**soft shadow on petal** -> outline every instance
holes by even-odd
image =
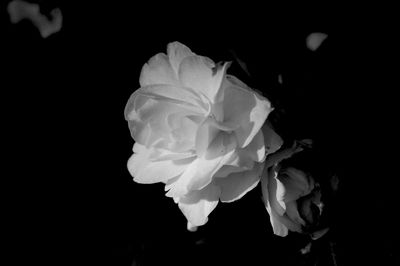
[[[305,224],[305,222],[301,217],[298,211],[298,206],[296,201],[291,201],[287,203],[286,204],[286,214],[289,218],[291,220],[296,223],[300,224],[304,226]]]
[[[253,169],[247,171],[236,173],[231,173],[228,177],[215,179],[215,184],[221,187],[221,193],[220,200],[223,202],[232,202],[241,198],[248,192],[252,190],[259,183],[261,174],[263,169],[263,164],[258,164],[258,163],[254,165]]]
[[[195,144],[196,152],[199,157],[203,156],[204,152],[207,150],[211,143],[220,132],[223,131],[230,133],[235,129],[233,126],[222,122],[217,122],[213,117],[207,117],[201,121],[197,130]]]
[[[265,98],[259,95],[247,87],[241,87],[234,85],[231,81],[234,77],[228,75],[223,84],[224,90],[224,122],[239,125],[239,126],[235,131],[238,141],[240,147],[243,147],[247,146],[258,132],[265,121],[268,115],[272,110],[270,102]],[[235,109],[231,107],[235,105]]]
[[[178,205],[182,212],[185,216],[192,226],[200,226],[205,224],[208,220],[208,216],[214,209],[217,206],[219,197],[221,192],[219,187],[211,183],[207,186],[200,190],[190,192],[187,196],[179,198]]]
[[[170,197],[183,196],[192,190],[198,190],[208,185],[217,171],[231,160],[234,155],[236,146],[236,142],[233,136],[224,132],[220,132],[203,155],[202,157],[197,157],[185,170],[177,181],[171,185],[171,190],[166,195]]]
[[[167,118],[168,124],[171,130],[171,136],[173,140],[173,145],[170,146],[171,150],[182,152],[189,150],[194,151],[195,147],[196,133],[199,126],[196,122],[192,120],[182,113],[172,113]]]
[[[204,95],[213,103],[217,101],[218,95],[225,72],[228,65],[227,63],[222,66],[219,70],[218,68],[214,74],[213,68],[215,67],[215,63],[210,59],[205,57],[199,56],[190,56],[183,59],[180,66],[179,71],[179,77],[181,82],[183,86],[191,88]]]
[[[265,158],[265,152],[264,145],[263,134],[260,130],[250,144],[243,149],[236,149],[234,156],[232,156],[232,160],[221,168],[215,175],[217,177],[226,177],[233,173],[247,171],[252,169],[256,162],[262,162]]]
[[[265,148],[263,132],[261,130],[257,132],[257,133],[252,140],[249,145],[242,149],[239,149],[239,157],[246,157],[252,160],[257,162],[261,162],[265,160],[266,155],[265,152],[266,152]]]
[[[203,156],[212,141],[213,141],[220,131],[216,126],[212,123],[211,118],[205,118],[197,130],[196,134],[195,145],[196,152],[198,156]]]
[[[163,53],[159,53],[151,58],[142,68],[139,80],[141,87],[157,84],[167,84],[177,86],[179,86],[179,82],[178,78],[171,65],[167,56]]]
[[[134,148],[134,153],[128,161],[128,169],[130,173],[134,177],[134,181],[140,183],[144,184],[148,184],[160,182],[166,182],[170,179],[184,172],[184,171],[190,164],[194,159],[194,157],[187,158],[183,159],[166,161],[150,161],[149,157],[151,153],[151,151],[139,143],[135,143]]]
[[[264,138],[264,142],[267,155],[275,152],[280,149],[280,148],[283,144],[283,140],[282,139],[272,128],[269,122],[267,121],[263,124],[262,130]]]
[[[305,195],[309,194],[314,187],[312,179],[306,175],[303,171],[290,167],[290,168],[283,170],[278,177],[278,178],[283,184],[285,188],[285,192],[282,196],[282,201],[287,202],[294,201]]]

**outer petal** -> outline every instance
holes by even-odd
[[[220,132],[213,142],[201,158],[199,157],[190,164],[175,183],[171,184],[171,190],[165,195],[172,197],[180,197],[186,195],[189,191],[201,189],[210,183],[216,172],[225,164],[229,162],[234,154],[236,145],[234,137],[224,132]]]
[[[240,147],[244,147],[247,146],[258,132],[265,121],[268,115],[272,110],[270,102],[265,98],[256,93],[232,76],[227,75],[223,85],[225,89],[224,94],[224,121],[231,124],[235,124],[240,126],[235,131],[238,141]],[[231,107],[235,105],[235,109]],[[239,87],[244,86],[246,87]]]
[[[223,202],[232,202],[241,198],[248,192],[254,188],[259,183],[261,174],[263,169],[264,164],[255,164],[252,170],[247,171],[230,174],[227,178],[219,178],[214,181],[216,185],[221,186],[221,193],[220,200]]]
[[[192,88],[198,92],[204,95],[213,103],[217,101],[217,97],[225,74],[226,68],[229,64],[225,64],[222,68],[217,69],[214,74],[215,63],[210,59],[205,57],[199,56],[188,56],[182,60],[179,70],[179,77],[182,84],[186,87]]]
[[[195,55],[189,48],[181,43],[177,42],[171,42],[173,43],[169,43],[167,49],[169,61],[176,75],[178,76],[179,71],[179,67],[184,58]]]
[[[281,200],[280,200],[283,195],[285,192],[285,188],[279,180],[278,180],[276,171],[273,171],[272,176],[270,173],[269,180],[268,190],[269,194],[269,204],[270,202],[272,208],[281,216],[285,213],[286,207]]]
[[[269,214],[272,227],[275,234],[281,236],[286,236],[288,232],[288,229],[292,231],[300,231],[300,224],[294,222],[286,215],[284,210],[277,200],[276,194],[278,189],[278,185],[276,177],[277,173],[275,167],[270,168],[272,169],[265,170],[261,179],[261,185],[263,197],[265,204],[267,210]]]
[[[176,74],[173,69],[171,65],[167,56],[163,53],[159,53],[151,58],[142,68],[139,80],[141,87],[149,85],[160,84],[167,84],[177,86],[179,86],[179,81]]]
[[[128,169],[131,175],[134,177],[134,181],[139,183],[148,184],[160,182],[166,182],[170,179],[181,174],[190,164],[194,159],[193,157],[183,159],[164,161],[150,161],[151,150],[142,145],[138,143],[135,143],[134,148],[134,153],[128,161]]]
[[[178,205],[182,212],[185,216],[192,226],[200,226],[205,224],[208,220],[208,216],[214,209],[217,205],[220,194],[221,193],[219,188],[212,183],[200,190],[190,192],[187,196],[179,198],[179,202]]]
[[[270,220],[270,222],[272,226],[274,234],[281,236],[286,236],[288,233],[288,229],[284,224],[279,221],[279,215],[271,206],[270,199],[270,195],[268,186],[270,185],[269,178],[269,173],[268,169],[265,169],[263,175],[261,179],[261,186],[263,198],[265,205],[266,208],[269,214]]]

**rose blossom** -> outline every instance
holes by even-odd
[[[322,211],[321,192],[319,185],[309,173],[291,165],[288,159],[298,153],[303,151],[302,144],[296,142],[293,147],[277,151],[266,160],[263,175],[261,179],[262,192],[266,208],[270,216],[270,221],[272,225],[274,234],[281,236],[286,236],[289,230],[295,232],[310,233],[312,238],[318,238],[327,232],[328,228],[318,228],[318,222]]]
[[[125,116],[135,143],[133,149],[134,153],[128,162],[128,169],[136,182],[146,184],[165,182],[166,196],[173,198],[187,219],[189,229],[205,224],[211,211],[215,208],[219,200],[223,202],[231,202],[239,199],[258,184],[263,168],[263,162],[267,154],[273,151],[273,147],[265,148],[265,139],[269,144],[271,136],[275,134],[271,128],[266,135],[260,130],[272,108],[270,102],[233,76],[225,74],[229,64],[215,64],[211,59],[194,54],[189,48],[178,42],[168,44],[167,54],[160,53],[151,58],[143,67],[140,76],[140,88],[133,93],[125,107]]]

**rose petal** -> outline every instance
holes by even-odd
[[[206,118],[201,124],[198,129],[196,133],[195,147],[197,155],[199,156],[203,156],[212,141],[213,141],[220,131],[212,122],[210,118]]]
[[[261,130],[257,132],[257,133],[252,140],[249,145],[248,145],[243,149],[239,149],[239,157],[246,157],[252,160],[258,162],[263,162],[266,156],[266,150],[265,148],[263,132]]]
[[[139,80],[141,87],[157,84],[167,84],[177,86],[179,86],[179,82],[178,78],[171,65],[167,56],[163,53],[159,53],[151,58],[142,68]]]
[[[219,197],[221,192],[218,187],[211,183],[207,186],[200,190],[191,191],[189,194],[184,197],[180,197],[179,200],[178,205],[182,212],[185,216],[192,226],[200,226],[205,224],[208,220],[208,216],[214,209],[217,206]]]
[[[202,110],[198,107],[179,101],[166,100],[165,98],[155,97],[151,95],[147,94],[146,90],[140,89],[132,95],[125,109],[125,116],[133,138],[138,142],[148,147],[152,144],[161,139],[166,143],[174,141],[171,137],[171,130],[168,124],[168,118],[171,114],[178,113],[183,115],[181,116],[202,116]],[[168,88],[168,85],[163,87]]]
[[[169,147],[175,151],[183,152],[189,150],[194,150],[195,146],[196,134],[199,126],[196,122],[189,118],[183,113],[172,113],[167,118],[168,124],[171,130],[171,136],[173,140],[173,145]]]
[[[281,172],[278,178],[285,188],[285,192],[282,196],[282,200],[287,203],[287,202],[294,201],[310,193],[314,186],[313,180],[302,171],[291,167]]]
[[[195,55],[189,48],[181,43],[177,42],[173,42],[168,44],[167,50],[169,61],[177,76],[178,76],[179,72],[179,67],[183,59],[187,57]]]
[[[277,172],[273,171],[272,175],[270,175],[268,188],[269,196],[269,201],[273,209],[281,216],[285,213],[285,209],[286,207],[284,203],[280,200],[285,192],[285,188],[282,183],[281,183],[277,177]]]
[[[128,101],[128,103],[125,109],[125,112],[132,110],[134,106],[136,109],[140,108],[140,103],[143,104],[145,101],[145,99],[153,99],[161,101],[167,102],[181,106],[203,115],[208,113],[211,108],[208,103],[203,100],[196,92],[189,88],[185,88],[168,85],[153,85],[149,86],[142,87],[134,92]],[[136,99],[140,95],[141,102]]]
[[[134,181],[140,183],[144,184],[148,184],[160,182],[166,182],[170,179],[179,175],[187,168],[194,159],[193,157],[183,159],[167,161],[150,161],[149,157],[152,151],[139,143],[135,143],[134,148],[134,153],[128,161],[128,169],[130,173],[134,178]]]
[[[188,56],[183,59],[180,65],[179,72],[179,77],[181,82],[183,86],[191,88],[204,95],[213,103],[222,99],[218,99],[218,95],[225,72],[228,65],[227,63],[225,64],[214,72],[213,69],[215,67],[215,63],[210,59],[205,57],[199,56]]]
[[[266,151],[266,154],[276,153],[275,152],[280,149],[283,144],[283,140],[282,139],[272,128],[269,122],[267,121],[263,124],[262,130],[264,138],[264,143]]]
[[[279,214],[277,214],[275,210],[272,209],[270,201],[269,185],[269,172],[266,168],[263,173],[263,175],[261,179],[261,184],[262,194],[266,209],[269,214],[270,218],[270,222],[272,226],[274,234],[281,236],[286,236],[288,233],[288,229],[284,224],[280,222],[278,218]]]
[[[300,224],[304,226],[305,225],[305,221],[301,218],[299,213],[298,210],[297,202],[295,201],[291,201],[287,203],[286,204],[286,213],[289,218],[294,222]]]
[[[247,171],[247,170],[253,168],[251,167],[247,169],[244,169],[244,167],[238,167],[230,165],[224,165],[223,167],[218,170],[214,176],[214,177],[219,178],[223,178],[228,176],[234,173],[242,172]]]
[[[190,190],[197,190],[201,189],[210,183],[213,177],[218,170],[231,159],[235,152],[236,142],[233,136],[221,131],[211,144],[203,156],[196,159],[190,164],[175,183],[171,184],[171,190],[166,195],[170,197],[180,197],[187,194]]]
[[[265,121],[268,115],[272,110],[270,102],[265,98],[256,93],[232,76],[227,75],[223,85],[224,89],[224,121],[228,123],[240,126],[235,131],[238,140],[239,146],[243,148],[249,144],[258,132]],[[246,87],[240,87],[234,84],[239,84]],[[237,108],[232,108],[234,106]]]
[[[243,149],[236,149],[235,155],[233,156],[231,161],[226,165],[221,168],[215,175],[217,177],[225,177],[232,173],[245,171],[250,170],[253,168],[255,162],[262,162],[265,158],[265,154],[263,132],[259,131],[251,143]]]
[[[274,234],[283,237],[288,235],[288,228],[281,222],[280,221],[280,217],[273,209],[272,210],[270,205],[268,205],[267,210],[270,216],[270,220],[273,230]]]
[[[263,169],[263,164],[255,164],[255,166],[250,170],[242,172],[230,174],[227,178],[219,178],[215,180],[215,184],[221,187],[221,193],[220,200],[223,202],[232,202],[241,198],[248,192],[252,190],[259,183],[261,174]]]
[[[153,148],[149,156],[149,160],[154,162],[157,161],[174,160],[178,160],[196,156],[196,155],[193,151],[179,152],[173,152],[169,150],[163,149]]]

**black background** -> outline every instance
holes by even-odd
[[[123,113],[128,98],[139,86],[138,80],[142,65],[155,53],[164,52],[169,41],[181,41],[198,54],[207,56],[216,61],[233,61],[229,72],[268,97],[276,108],[270,117],[280,135],[286,140],[308,138],[316,140],[321,162],[340,175],[340,187],[336,207],[331,218],[332,229],[314,251],[321,265],[333,265],[329,243],[333,243],[338,265],[356,265],[369,262],[373,265],[392,265],[398,258],[394,246],[395,234],[398,230],[393,215],[392,187],[384,182],[391,178],[372,168],[386,168],[379,162],[383,154],[375,151],[376,146],[384,146],[391,142],[378,133],[382,120],[375,111],[377,107],[376,89],[373,93],[364,85],[370,80],[364,66],[372,59],[363,23],[349,23],[342,14],[327,16],[330,7],[317,12],[290,14],[284,9],[272,9],[234,5],[218,9],[214,6],[158,6],[154,3],[139,5],[133,2],[70,3],[66,1],[44,1],[44,11],[57,7],[61,8],[64,20],[62,30],[43,40],[36,29],[26,21],[13,25],[9,24],[5,1],[1,6],[1,24],[4,30],[2,84],[7,96],[3,98],[4,116],[9,125],[4,131],[13,137],[5,140],[13,147],[9,154],[17,162],[7,180],[13,181],[6,203],[12,213],[16,245],[23,247],[15,256],[15,260],[35,258],[52,263],[126,265],[309,265],[314,260],[297,252],[309,242],[306,237],[294,234],[284,238],[274,236],[257,187],[238,202],[219,205],[210,216],[210,222],[195,233],[186,232],[186,220],[172,200],[165,198],[162,184],[148,185],[135,184],[125,166],[134,146]],[[311,32],[325,32],[329,37],[315,53],[306,48],[305,39]],[[250,77],[240,68],[231,51],[248,65]],[[278,73],[283,76],[283,84],[278,84]]]

